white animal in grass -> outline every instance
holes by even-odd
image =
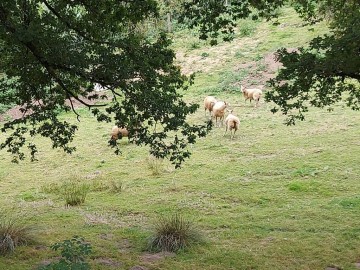
[[[225,119],[225,128],[224,137],[226,133],[229,129],[230,133],[231,139],[233,139],[236,131],[239,129],[240,121],[238,117],[233,114],[233,110],[228,110],[229,114],[228,115]]]
[[[205,115],[206,117],[206,111],[208,110],[210,114],[210,116],[211,116],[213,108],[213,107],[217,101],[217,99],[213,96],[208,96],[206,97],[205,97],[204,101]]]
[[[246,101],[246,100],[250,99],[250,104],[252,99],[253,100],[255,101],[255,109],[258,106],[260,99],[262,95],[262,90],[261,90],[257,88],[246,88],[241,85],[241,93],[242,91],[244,98],[245,96],[245,103]]]
[[[221,125],[222,125],[226,109],[229,105],[227,102],[223,101],[217,101],[214,105],[212,109],[212,113],[213,113],[212,117],[215,118],[215,126],[217,126],[218,120],[219,119]]]

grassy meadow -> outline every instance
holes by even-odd
[[[124,139],[119,141],[123,154],[117,157],[107,145],[112,124],[97,123],[85,107],[78,109],[81,119],[74,143],[78,150],[70,156],[57,149],[52,149],[49,140],[42,138],[35,138],[39,148],[36,162],[25,161],[18,164],[11,163],[11,156],[3,150],[0,157],[0,210],[7,215],[17,215],[17,222],[30,226],[33,239],[28,245],[17,247],[14,253],[0,257],[0,269],[16,270],[33,269],[59,258],[59,253],[51,250],[50,245],[80,234],[91,244],[93,251],[87,260],[93,269],[142,269],[187,269],[191,270],[254,269],[312,270],[317,269],[360,269],[360,113],[351,110],[341,103],[334,106],[332,111],[312,109],[306,114],[306,121],[292,126],[284,126],[284,115],[270,113],[271,105],[262,100],[260,106],[256,109],[240,95],[240,83],[244,82],[248,85],[261,85],[266,92],[265,81],[277,71],[269,69],[266,58],[281,46],[293,48],[326,31],[326,26],[318,23],[311,32],[291,10],[285,8],[280,15],[280,23],[277,27],[264,22],[243,21],[239,26],[236,39],[231,43],[221,43],[213,48],[195,38],[193,34],[184,30],[174,33],[174,47],[178,54],[178,62],[186,73],[197,72],[195,83],[184,95],[186,101],[200,104],[199,110],[188,118],[191,123],[202,123],[207,120],[202,105],[204,97],[211,94],[230,103],[241,122],[240,129],[232,141],[229,134],[224,136],[224,128],[214,128],[207,137],[200,139],[191,147],[192,157],[177,171],[166,160],[160,163],[149,156],[146,148],[130,144]],[[152,235],[153,225],[159,216],[180,213],[194,224],[204,240],[177,253],[149,253],[146,249],[148,238]],[[61,194],[61,184],[69,181],[83,183],[89,191],[83,205],[66,207],[64,198]],[[61,115],[70,121],[77,121],[71,113]]]

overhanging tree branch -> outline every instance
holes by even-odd
[[[87,36],[85,32],[82,31],[78,28],[70,24],[68,20],[62,16],[61,15],[57,10],[50,5],[47,0],[42,0],[42,1],[51,12],[64,24],[70,29],[74,31],[80,36],[86,40],[99,44],[114,45],[110,42],[109,42],[102,40],[96,40],[91,38]]]

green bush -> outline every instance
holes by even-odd
[[[190,221],[186,220],[181,214],[176,213],[169,216],[162,216],[158,218],[155,223],[154,229],[155,229],[153,237],[151,235],[148,245],[148,249],[151,251],[166,251],[175,252],[190,246],[191,244],[195,243],[200,242],[201,236]]]
[[[65,240],[62,242],[56,243],[50,248],[55,251],[59,250],[61,254],[62,258],[58,262],[54,262],[48,265],[38,268],[38,270],[51,270],[49,269],[56,270],[86,270],[90,269],[90,265],[85,261],[85,257],[92,252],[92,248],[90,244],[85,242],[83,238],[78,236],[73,236],[73,238],[69,240]]]
[[[1,74],[0,75],[0,114],[3,113],[12,107],[16,104],[17,99],[15,96],[15,91],[17,84],[17,80],[15,79],[8,79],[5,75]]]

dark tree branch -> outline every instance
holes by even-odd
[[[67,94],[68,99],[70,102],[70,103],[72,110],[76,116],[78,121],[80,122],[80,116],[76,111],[73,104],[73,100],[72,102],[70,95],[69,97],[69,94]]]
[[[80,36],[86,40],[99,44],[113,45],[111,42],[96,40],[89,37],[82,31],[76,27],[72,26],[66,19],[61,16],[59,12],[48,3],[48,1],[44,0],[42,0],[42,1],[51,12],[63,23],[70,29],[74,31]]]
[[[55,80],[66,93],[74,98],[82,104],[88,107],[88,108],[95,107],[103,107],[107,105],[105,104],[89,104],[78,98],[76,94],[75,94],[70,90],[69,90],[59,77],[56,75],[56,71],[54,70],[52,66],[38,51],[37,47],[31,42],[27,42],[20,40],[15,37],[18,41],[30,50],[34,56],[39,62],[48,72],[51,77]],[[4,9],[0,7],[0,20],[3,25],[8,31],[12,33],[13,37],[16,32],[15,28],[8,23],[6,19],[6,14]]]

